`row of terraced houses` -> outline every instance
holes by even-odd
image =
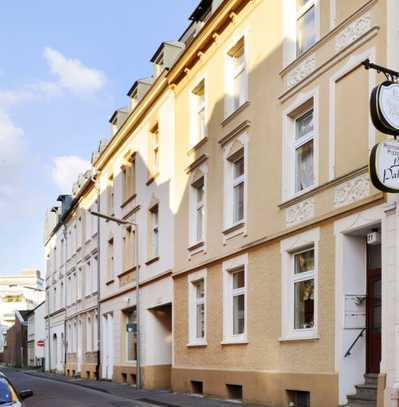
[[[137,361],[139,355],[142,386],[148,389],[166,389],[276,406],[336,407],[342,405],[398,406],[399,393],[399,217],[396,196],[377,191],[370,182],[367,169],[369,150],[385,137],[372,126],[369,113],[369,94],[384,77],[361,64],[365,59],[399,69],[399,2],[392,0],[201,0],[191,15],[187,30],[176,40],[162,42],[152,58],[153,75],[135,81],[128,93],[128,105],[115,111],[110,119],[111,137],[101,142],[91,159],[92,169],[78,178],[71,193],[58,197],[58,204],[46,214],[45,253],[47,267],[46,356],[47,369],[65,374],[135,384],[138,378]],[[124,221],[119,223],[92,215],[91,211]],[[139,327],[140,347],[135,335]]]

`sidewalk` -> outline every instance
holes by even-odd
[[[25,374],[43,378],[72,384],[88,388],[113,395],[119,397],[131,400],[135,400],[147,403],[154,406],[175,407],[229,407],[236,406],[241,403],[225,401],[202,397],[183,394],[172,393],[168,391],[146,390],[138,390],[134,387],[129,385],[112,383],[112,382],[70,378],[65,376],[56,374],[31,370],[24,370]],[[245,404],[248,407],[261,407],[261,405]]]

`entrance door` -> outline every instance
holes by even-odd
[[[367,298],[366,331],[366,356],[367,354],[366,363],[367,373],[379,373],[380,369],[381,353],[381,269],[371,269],[367,271]]]

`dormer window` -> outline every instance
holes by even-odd
[[[164,67],[164,56],[163,52],[161,53],[160,53],[156,60],[154,62],[155,76],[159,76],[161,73]]]

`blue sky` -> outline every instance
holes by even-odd
[[[77,172],[85,167],[100,138],[110,134],[108,119],[115,108],[128,104],[126,94],[134,80],[151,74],[150,58],[163,40],[176,40],[188,25],[188,17],[199,0],[121,0],[114,2],[103,0],[71,0],[65,1],[43,0],[27,1],[16,0],[0,4],[0,149],[0,274],[17,273],[25,267],[43,267],[43,222],[46,209],[52,206],[60,193],[70,193],[72,180]]]

